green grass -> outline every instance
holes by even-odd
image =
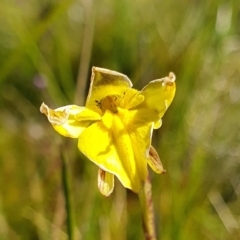
[[[82,103],[86,96],[92,66],[104,67],[127,74],[133,82],[136,88],[140,89],[151,80],[166,76],[171,70],[177,75],[177,91],[175,99],[163,119],[163,126],[154,132],[153,143],[159,153],[167,174],[159,176],[151,172],[158,239],[166,240],[208,239],[219,240],[237,239],[240,232],[240,196],[239,192],[240,126],[240,41],[239,18],[240,6],[238,1],[146,1],[112,1],[108,0],[94,1],[12,1],[2,0],[0,11],[0,106],[1,113],[0,137],[0,239],[40,239],[67,239],[67,226],[62,175],[61,144],[64,140],[55,132],[39,110],[40,105],[43,101],[52,107],[56,107],[73,103],[77,100]],[[74,238],[86,240],[105,239],[123,240],[143,239],[140,208],[137,195],[125,190],[118,181],[112,197],[106,198],[99,193],[97,186],[97,168],[78,151],[76,140],[68,139],[66,143],[68,157],[75,227]],[[77,81],[83,86],[87,89],[77,88]]]

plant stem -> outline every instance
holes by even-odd
[[[67,157],[66,150],[62,147],[61,146],[61,151],[62,169],[62,181],[65,199],[65,204],[67,219],[66,218],[67,224],[67,231],[69,239],[69,240],[73,240],[74,238],[74,223],[72,198],[71,194],[70,185],[70,177],[69,168],[68,155]]]
[[[152,188],[150,179],[148,174],[148,176],[146,182],[142,191],[139,195],[140,202],[142,210],[143,228],[144,233],[145,237],[146,240],[156,240],[156,235],[154,217],[154,213],[152,197]]]

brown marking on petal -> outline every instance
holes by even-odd
[[[119,86],[119,83],[126,85],[127,87],[131,87],[132,85],[128,77],[125,75],[121,73],[103,68],[93,67],[92,70],[92,76],[95,81],[94,82],[95,87],[97,87],[103,85],[112,85]]]
[[[166,85],[171,86],[175,85],[174,84],[173,82],[167,82]]]
[[[103,170],[99,168],[99,174],[101,179],[104,179],[105,177],[105,173],[107,173]]]
[[[169,76],[165,77],[159,80],[163,81],[162,82],[162,86],[167,86],[165,85],[169,86],[173,86],[176,79],[176,77],[174,73],[172,71],[171,73],[170,71]]]

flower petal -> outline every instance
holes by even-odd
[[[121,103],[120,106],[122,108],[127,109],[131,109],[137,106],[143,102],[144,100],[144,96],[140,94],[140,92],[132,88],[129,88],[125,93]]]
[[[162,125],[162,119],[157,120],[159,121],[154,122],[154,129],[159,129]]]
[[[94,123],[85,130],[81,135],[78,145],[79,149],[92,161],[100,167],[100,168],[117,176],[124,186],[136,192],[140,191],[146,178],[147,164],[148,163],[136,162],[130,137],[129,136],[118,115],[113,114],[113,121],[111,130],[108,129],[101,121]],[[142,163],[145,167],[144,174],[139,166],[141,166]]]
[[[97,109],[92,110],[94,109],[84,108],[83,110],[75,115],[75,119],[79,121],[96,121],[101,120],[101,112],[96,110]]]
[[[106,128],[107,127],[109,130],[112,126],[113,122],[113,115],[111,111],[107,110],[106,110],[102,118],[102,121]]]
[[[147,165],[144,148],[145,146],[145,141],[140,141],[143,140],[137,136],[138,131],[129,131],[129,128],[127,124],[124,124],[120,111],[118,115],[114,115],[112,128],[114,139],[114,144],[117,148],[118,153],[123,163],[125,170],[128,174],[129,178],[131,181],[133,186],[137,186],[136,189],[132,189],[133,191],[138,192],[141,190],[143,185],[146,180],[147,174]],[[124,184],[124,178],[119,180]],[[128,113],[127,109],[124,114]]]
[[[98,175],[98,187],[101,193],[105,196],[109,196],[112,192],[114,188],[114,175],[110,173],[99,168]]]
[[[152,170],[159,174],[165,173],[167,171],[165,170],[164,169],[158,154],[156,150],[151,146],[149,152],[148,163],[151,168],[152,168]]]
[[[122,96],[123,94],[127,89],[132,87],[132,84],[130,80],[127,76],[117,72],[102,68],[94,67],[92,69],[91,83],[87,99],[86,106],[90,106],[95,105],[104,98],[109,95],[118,95]]]
[[[128,132],[131,139],[132,144],[137,164],[138,164],[143,167],[142,171],[146,174],[145,167],[144,168],[146,162],[149,155],[149,151],[151,144],[152,133],[154,124],[152,122],[146,121],[144,120],[146,119],[139,119],[138,111],[134,110],[130,111],[128,111],[124,109],[119,109],[119,115]]]
[[[158,118],[162,118],[162,117],[171,103],[174,97],[176,89],[175,80],[175,75],[172,73],[170,73],[169,76],[164,78],[152,81],[148,84],[142,89],[141,94],[145,96],[145,100],[139,107],[148,109],[152,112],[158,114]],[[157,119],[153,119],[154,123]]]
[[[137,110],[133,110],[129,111],[128,110],[119,108],[119,116],[125,127],[130,137],[134,154],[135,159],[135,163],[137,167],[138,171],[143,177],[144,181],[146,180],[147,174],[147,167],[146,169],[148,154],[149,156],[149,149],[151,145],[151,141],[153,128],[153,123],[138,118],[138,112]]]
[[[57,132],[66,137],[76,138],[80,137],[79,136],[91,122],[92,121],[76,121],[75,116],[82,112],[86,108],[74,105],[70,105],[58,108],[54,110],[53,110],[46,105],[43,102],[39,110],[47,116],[49,121]]]

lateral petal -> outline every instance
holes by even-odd
[[[80,137],[79,136],[91,122],[89,121],[77,121],[75,118],[76,115],[82,112],[85,108],[74,105],[70,105],[58,108],[54,110],[48,107],[46,104],[42,103],[41,107],[40,108],[40,112],[46,115],[47,116],[49,121],[57,132],[66,137],[76,138]]]
[[[171,103],[174,97],[176,89],[175,80],[175,75],[172,73],[170,73],[169,76],[164,78],[152,81],[148,84],[142,89],[141,93],[145,98],[144,102],[138,107],[141,108],[146,108],[150,110],[150,112],[157,113],[160,120],[166,111]],[[157,119],[153,119],[154,123]]]
[[[132,87],[132,84],[129,78],[125,75],[117,72],[102,68],[94,67],[93,66],[92,71],[91,82],[87,99],[86,103],[86,107],[95,105],[104,98],[109,95],[117,95],[122,96],[123,94],[127,89]]]
[[[108,197],[112,192],[114,188],[114,176],[113,174],[103,170],[100,168],[99,167],[98,174],[98,187],[100,191],[103,195]]]

